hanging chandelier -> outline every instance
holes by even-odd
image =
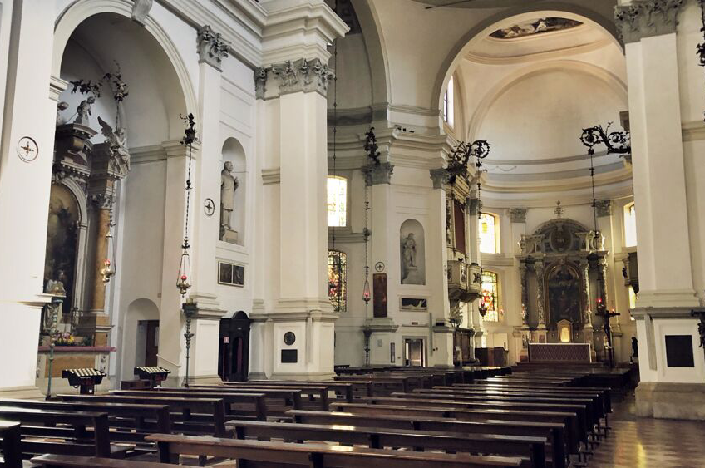
[[[187,117],[181,119],[187,122],[187,127],[183,138],[180,143],[188,147],[188,164],[187,177],[185,186],[186,204],[184,230],[184,239],[181,248],[181,255],[176,286],[183,298],[191,286],[191,265],[189,235],[189,224],[190,202],[192,187],[191,176],[193,143],[196,141],[195,118],[193,114],[189,113]]]

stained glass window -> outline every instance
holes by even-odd
[[[624,220],[625,246],[628,247],[632,247],[637,245],[636,221],[635,214],[635,207],[634,203],[630,203],[624,207]]]
[[[328,212],[328,227],[343,227],[347,225],[347,196],[348,182],[346,178],[337,176],[328,176],[328,202],[327,206]]]
[[[495,215],[487,213],[482,213],[479,222],[480,249],[481,253],[495,254],[498,253],[498,225],[497,218]]]
[[[347,309],[347,255],[342,252],[334,250],[329,250],[328,255],[328,296],[330,301],[333,306],[335,312],[345,312]]]
[[[484,321],[495,322],[499,322],[498,309],[497,305],[498,303],[498,289],[497,274],[493,272],[483,270],[482,275],[482,280],[481,289],[482,296],[480,299],[481,304],[487,305],[487,311],[484,318]]]
[[[452,75],[449,80],[448,85],[446,92],[444,96],[443,109],[443,119],[450,127],[454,127],[454,81]]]

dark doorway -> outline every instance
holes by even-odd
[[[146,322],[146,332],[145,355],[144,365],[147,367],[156,367],[157,365],[158,344],[159,334],[159,320],[150,320]]]
[[[223,381],[247,381],[248,377],[249,349],[249,335],[251,320],[243,311],[240,311],[231,318],[224,318],[220,320],[219,357],[218,373]]]

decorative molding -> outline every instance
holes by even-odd
[[[67,89],[69,83],[61,78],[52,75],[50,79],[50,93],[49,97],[54,101],[58,102],[60,95],[63,91]]]
[[[132,19],[142,25],[144,25],[144,22],[147,17],[148,16],[153,5],[153,0],[133,0],[132,13],[131,15]]]
[[[697,121],[683,122],[682,126],[683,140],[686,141],[705,140],[705,124],[702,120]]]
[[[511,223],[526,223],[526,219],[527,209],[525,208],[510,208],[508,211],[510,217]]]
[[[610,216],[612,212],[612,200],[595,200],[595,207],[598,217]]]
[[[390,184],[394,166],[387,162],[380,164],[372,164],[364,166],[361,168],[365,177],[367,186],[374,185]]]
[[[430,176],[433,182],[433,189],[442,189],[445,185],[449,183],[450,176],[445,168],[441,168],[435,169],[430,170]]]
[[[263,169],[262,173],[263,185],[273,185],[280,184],[281,178],[280,171],[279,167],[272,169]]]
[[[334,75],[327,65],[317,58],[310,60],[303,58],[297,60],[276,64],[269,67],[255,69],[254,75],[256,94],[256,99],[270,99],[277,98],[282,95],[300,92],[317,92],[323,96],[327,96],[329,81],[333,79]],[[275,85],[271,87],[267,86],[271,81]]]
[[[629,5],[615,7],[615,21],[625,43],[639,42],[642,38],[674,33],[678,24],[678,15],[686,0],[636,0]]]
[[[221,37],[221,33],[216,33],[210,26],[206,25],[198,29],[197,37],[199,58],[199,63],[206,63],[220,71],[222,71],[221,65],[222,59],[229,56],[228,51],[230,47]]]

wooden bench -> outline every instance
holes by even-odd
[[[153,389],[155,392],[167,391],[207,392],[212,393],[224,392],[237,393],[260,393],[265,395],[265,406],[267,415],[280,412],[283,413],[284,409],[303,409],[302,400],[302,391],[298,389],[279,387],[246,387],[240,388],[218,385],[192,386],[186,388],[178,387],[157,387]]]
[[[0,466],[11,468],[22,468],[22,462],[21,439],[20,423],[15,421],[0,421],[0,437],[2,453],[2,458],[0,458]]]
[[[531,411],[500,409],[478,409],[439,407],[428,406],[424,405],[408,406],[402,404],[394,405],[370,405],[359,403],[336,403],[331,405],[330,411],[348,412],[356,414],[375,415],[391,415],[446,418],[450,418],[462,421],[484,421],[488,420],[507,421],[540,422],[558,423],[564,426],[566,445],[571,453],[578,454],[578,441],[583,440],[587,443],[587,436],[578,425],[577,415],[571,412],[545,411],[539,412]]]
[[[447,418],[383,415],[364,415],[345,412],[298,411],[290,411],[296,423],[313,424],[337,424],[381,428],[391,428],[412,431],[434,431],[507,435],[547,437],[551,445],[551,459],[555,467],[564,468],[566,459],[564,429],[562,424],[554,423],[488,420],[484,421],[460,421]]]
[[[173,468],[174,465],[152,462],[129,460],[119,460],[103,458],[78,456],[43,455],[31,458],[33,466],[49,468],[70,467],[79,467],[83,468],[90,467],[121,468]]]
[[[224,386],[245,387],[270,387],[298,389],[304,391],[310,389],[314,389],[318,387],[326,387],[328,392],[329,397],[331,392],[347,401],[352,402],[357,385],[354,382],[350,383],[331,381],[307,381],[305,382],[289,381],[255,380],[247,382],[224,382]]]
[[[364,466],[368,468],[426,468],[430,467],[449,468],[498,467],[521,467],[521,459],[512,457],[482,457],[460,454],[427,453],[421,452],[401,452],[353,447],[332,447],[328,445],[300,444],[272,442],[165,435],[153,435],[148,438],[158,443],[161,462],[177,463],[180,455],[223,457],[230,459],[246,460],[248,468],[256,466],[258,461],[279,467],[292,466],[304,466],[313,468],[334,467],[343,468]],[[244,466],[238,461],[238,467]]]
[[[93,455],[101,457],[121,456],[121,451],[111,449],[107,413],[89,412],[68,412],[0,406],[0,420],[21,422],[20,431],[22,438],[20,446],[23,455],[47,453],[65,455]],[[41,437],[49,440],[27,440],[28,437]],[[92,435],[87,433],[86,427],[93,427]]]
[[[171,425],[169,407],[164,405],[123,404],[113,403],[81,402],[45,401],[10,399],[0,399],[0,406],[23,408],[31,408],[41,410],[72,412],[78,411],[91,412],[104,412],[108,414],[108,421],[111,442],[130,442],[137,443],[144,442],[144,436],[152,432],[170,433]],[[70,432],[69,428],[64,432]],[[56,429],[57,435],[60,430]]]
[[[416,431],[412,432],[402,430],[336,425],[324,425],[238,421],[228,424],[234,428],[236,439],[256,438],[261,441],[276,438],[286,441],[319,441],[336,442],[340,444],[365,446],[376,449],[390,447],[417,450],[443,450],[451,453],[466,452],[507,456],[514,456],[522,458],[524,466],[541,467],[545,466],[545,451],[546,437],[509,436],[490,434],[466,434],[447,432]]]
[[[110,403],[147,404],[168,405],[170,413],[173,431],[186,433],[222,436],[227,436],[225,425],[225,404],[223,399],[213,398],[179,397],[171,397],[159,395],[146,395],[140,391],[142,396],[110,395],[89,396],[85,395],[59,395],[58,397],[63,401],[105,402]]]
[[[189,390],[180,389],[174,390],[163,390],[149,389],[151,390],[127,391],[111,391],[110,395],[134,397],[152,397],[209,398],[223,399],[225,406],[225,413],[226,419],[234,417],[243,418],[250,418],[258,420],[266,420],[267,415],[267,411],[264,393],[255,393],[233,392],[224,391],[220,392]]]

